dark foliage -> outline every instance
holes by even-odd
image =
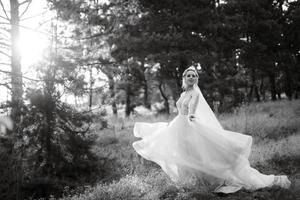
[[[28,90],[27,97],[30,103],[25,107],[22,125],[23,129],[21,141],[18,148],[18,152],[22,155],[23,169],[22,186],[22,190],[24,197],[34,197],[32,198],[45,197],[51,195],[57,196],[61,195],[66,186],[74,188],[84,184],[91,184],[96,181],[99,173],[97,157],[92,153],[90,148],[95,138],[93,134],[89,134],[89,124],[93,116],[79,112],[67,105],[54,98],[50,98],[41,90]]]

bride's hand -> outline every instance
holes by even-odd
[[[194,121],[196,117],[192,114],[188,116],[188,118],[190,121]]]

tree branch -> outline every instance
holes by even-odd
[[[5,20],[9,21],[9,19],[0,15],[0,19],[1,18]]]
[[[22,5],[22,4],[27,2],[27,5],[25,9],[20,16],[21,19],[24,14],[25,14],[29,7],[32,2],[32,0],[27,0],[19,4],[19,6]]]
[[[3,86],[10,90],[11,90],[11,88],[8,83],[0,83],[0,86]]]
[[[41,16],[42,15],[43,15],[48,12],[47,10],[45,11],[35,15],[31,16],[21,19],[20,20],[20,21],[24,21],[30,19]]]
[[[11,24],[7,22],[0,22],[0,24],[9,25]]]
[[[80,64],[91,65],[89,66],[94,65],[103,65],[104,63],[102,62],[87,63],[83,62]],[[104,64],[112,64],[114,62],[107,62],[107,63]]]
[[[1,42],[0,40],[0,46],[5,47],[7,49],[11,48],[10,47],[10,45],[4,42]]]
[[[6,39],[7,40],[6,38],[8,37],[9,33],[10,35],[10,30],[12,30],[6,27],[0,27],[1,32],[0,33],[2,35],[6,37],[5,39],[4,37],[3,39],[3,37],[0,38],[0,40]]]
[[[6,17],[6,20],[10,21],[10,18],[9,18],[4,6],[2,0],[0,0],[0,4],[4,13]]]
[[[31,78],[25,76],[10,72],[11,71],[0,70],[0,72],[11,75],[15,75],[23,78],[29,80],[39,82],[44,80],[40,80]]]
[[[6,33],[10,33],[10,29],[6,27],[0,27],[0,29],[6,32]],[[2,33],[2,35],[3,35],[3,34]]]
[[[19,2],[19,6],[20,6],[32,0],[26,0],[24,1],[20,3]]]
[[[7,41],[9,40],[9,36],[5,34],[2,32],[0,32],[0,41],[8,42]]]
[[[7,56],[9,58],[10,58],[12,57],[8,54],[0,50],[0,54]]]
[[[8,74],[11,74],[11,72],[3,70],[0,69],[0,72]]]

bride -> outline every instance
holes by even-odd
[[[251,136],[223,129],[221,125],[210,108],[203,96],[198,86],[198,73],[194,67],[189,67],[184,71],[182,83],[184,91],[176,103],[178,111],[178,115],[169,123],[162,122],[154,123],[150,123],[136,122],[134,126],[134,136],[142,138],[142,139],[133,143],[133,146],[137,153],[146,159],[156,162],[173,181],[179,183],[192,183],[196,180],[201,180],[209,183],[213,186],[219,186],[214,189],[214,192],[229,193],[235,192],[243,188],[251,190],[277,185],[288,189],[291,183],[285,175],[279,176],[262,174],[257,170],[251,167],[248,160],[251,150],[252,140]]]

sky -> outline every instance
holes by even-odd
[[[41,57],[43,51],[49,43],[49,34],[47,34],[47,30],[49,30],[51,17],[54,15],[47,8],[47,4],[46,0],[33,0],[25,13],[25,10],[28,4],[23,4],[20,8],[20,15],[24,12],[24,14],[21,19],[20,24],[20,37],[18,46],[19,46],[20,53],[22,58],[21,62],[23,75],[31,77],[31,72],[30,66],[38,61]],[[6,100],[10,98],[8,92],[4,87],[0,87],[0,102]],[[9,9],[10,11],[9,1],[5,0],[1,0],[6,11],[9,16]],[[2,70],[11,71],[9,66],[0,65],[0,69]],[[0,12],[0,16],[5,16],[1,6]],[[0,22],[5,22],[4,18],[0,18]],[[3,63],[5,58],[0,58]],[[9,62],[8,60],[4,62]]]
[[[22,72],[24,76],[34,78],[34,69],[32,66],[39,61],[42,57],[43,51],[49,46],[51,38],[52,37],[50,32],[51,28],[51,20],[55,16],[53,12],[49,10],[46,0],[32,0],[31,4],[29,5],[28,9],[22,17],[20,23],[20,31],[19,48],[22,59],[21,57]],[[0,102],[5,101],[10,98],[10,96],[6,88],[0,86]],[[9,0],[1,0],[7,12],[9,13]],[[2,70],[11,71],[9,66],[0,65],[0,69]],[[26,8],[26,3],[20,7],[20,15]],[[70,103],[74,102],[74,97],[63,98],[68,99]],[[1,8],[0,10],[0,16],[5,16]],[[102,73],[100,78],[105,78]],[[4,20],[0,18],[0,24]],[[102,83],[95,83],[98,85],[104,84]],[[88,73],[85,77],[89,77]],[[2,61],[0,56],[0,63]],[[18,1],[22,3],[22,0]]]
[[[27,12],[24,16],[21,22],[20,33],[20,49],[22,57],[22,69],[25,74],[29,70],[29,66],[33,64],[39,60],[44,49],[48,46],[51,35],[46,32],[50,29],[51,19],[54,15],[47,9],[47,5],[45,0],[33,0]]]
[[[20,23],[20,36],[19,47],[21,52],[22,58],[22,66],[23,72],[27,71],[29,66],[36,62],[40,58],[40,54],[41,54],[44,48],[46,48],[49,43],[50,36],[48,32],[51,22],[51,18],[55,15],[47,8],[47,0],[32,0],[32,2],[29,6],[27,10],[21,18]],[[8,0],[0,0],[2,1],[7,13],[9,14],[9,10],[10,8]],[[20,15],[25,11],[27,4],[20,5]],[[4,16],[4,12],[0,8],[0,16]],[[3,21],[3,19],[0,19],[0,22]],[[18,2],[22,2],[21,0]]]

